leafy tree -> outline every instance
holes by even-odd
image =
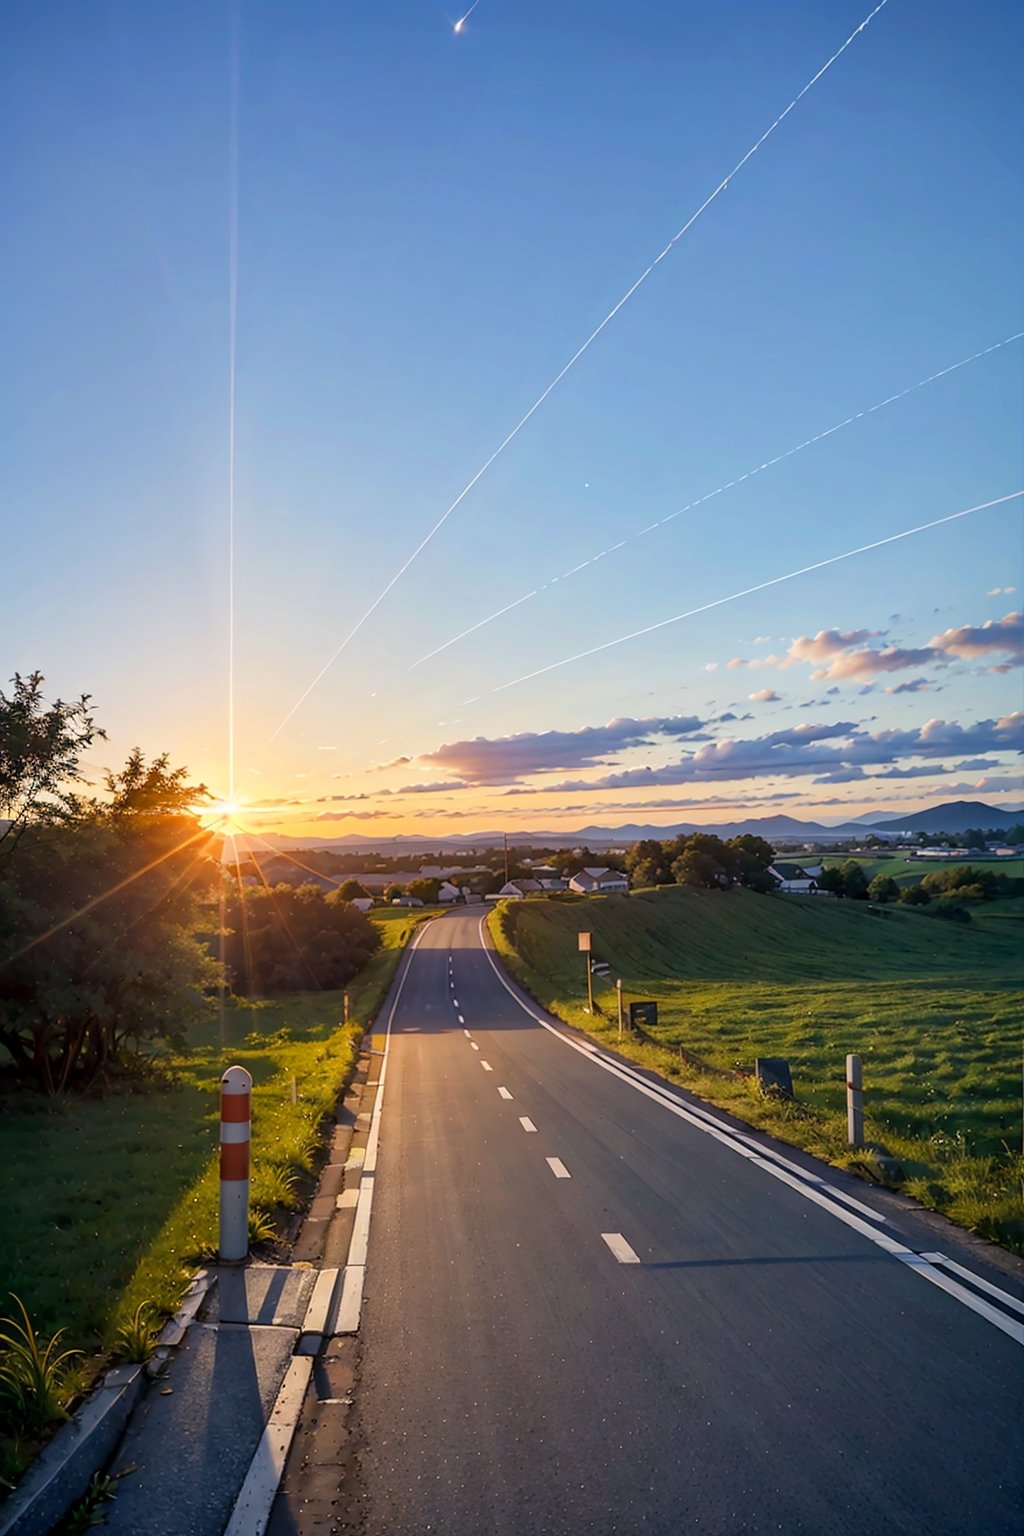
[[[384,897],[386,902],[390,903],[400,898],[406,894],[406,889],[402,884],[393,882],[385,888]]]
[[[369,899],[369,894],[360,882],[350,878],[342,883],[338,890],[339,899],[349,902],[359,899]]]
[[[715,888],[719,883],[719,877],[725,873],[721,864],[710,854],[704,851],[690,848],[681,853],[672,863],[671,870],[676,883],[706,888]]]
[[[841,866],[831,865],[823,868],[822,872],[818,879],[819,889],[841,896],[845,895],[845,883]]]
[[[352,907],[337,890],[326,894],[317,884],[309,883],[295,887],[284,883],[270,888],[236,887],[225,902],[225,960],[234,988],[244,995],[274,995],[294,991],[342,988],[362,967],[380,945],[380,932],[365,914]]]
[[[900,891],[898,884],[893,877],[885,874],[878,874],[871,881],[867,889],[868,900],[882,904],[899,899]]]
[[[89,1081],[123,1055],[126,1047],[176,1037],[206,1005],[206,994],[219,973],[200,937],[201,898],[219,883],[218,839],[201,827],[194,807],[205,791],[187,783],[184,770],[170,770],[165,756],[148,765],[136,750],[120,773],[107,775],[107,801],[63,801],[59,826],[48,806],[26,820],[16,858],[5,861],[0,889],[0,1039],[16,1069],[48,1093]],[[63,783],[54,770],[58,798]]]
[[[777,882],[769,872],[775,857],[775,849],[765,840],[749,833],[733,838],[727,845],[733,859],[733,877],[746,887],[761,892],[773,890]]]
[[[673,879],[666,854],[666,846],[656,839],[645,839],[638,842],[627,854],[624,862],[633,887],[649,886],[672,883]]]
[[[841,868],[844,896],[853,899],[865,899],[868,891],[868,879],[861,863],[852,859],[845,861]]]
[[[10,852],[28,827],[74,820],[83,805],[73,786],[81,781],[80,760],[95,740],[106,736],[91,717],[91,696],[84,694],[73,704],[58,699],[48,706],[42,694],[43,676],[38,670],[25,677],[16,673],[10,698],[0,690],[0,851]]]
[[[900,892],[899,900],[901,904],[912,905],[929,905],[931,897],[927,889],[921,883],[905,887]]]
[[[420,877],[408,883],[408,895],[417,898],[426,904],[433,904],[437,902],[440,885],[440,880],[432,877]]]

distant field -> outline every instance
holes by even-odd
[[[903,908],[790,896],[669,888],[571,904],[555,902],[509,903],[491,928],[504,927],[503,947],[511,967],[535,994],[569,1020],[614,1042],[615,990],[605,982],[597,993],[605,1018],[591,1021],[584,1011],[585,975],[575,942],[579,928],[592,929],[595,954],[623,979],[626,998],[651,998],[659,1003],[657,1066],[706,1096],[836,1161],[851,1162],[845,1143],[845,1055],[854,1050],[863,1056],[870,1138],[898,1153],[909,1173],[907,1189],[970,1226],[1024,1247],[1020,1194],[1021,1066],[1024,1019],[1019,931],[1024,901],[997,903],[987,920],[964,928]],[[769,1105],[744,1080],[697,1072],[677,1060],[680,1045],[715,1069],[750,1068],[756,1055],[780,1055],[790,1060],[799,1108]]]
[[[850,857],[862,866],[869,880],[880,874],[889,875],[901,885],[916,883],[931,870],[951,868],[974,867],[1016,878],[1024,878],[1024,857],[1003,859],[910,859],[903,855],[849,854],[828,854],[821,861],[825,867],[840,865]]]

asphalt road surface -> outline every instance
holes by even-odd
[[[773,1163],[746,1155],[651,1092],[539,1023],[512,994],[482,946],[479,910],[455,913],[423,929],[393,1016],[362,1324],[362,1375],[356,1391],[356,1472],[347,1480],[340,1527],[385,1536],[575,1536],[579,1533],[823,1533],[1021,1536],[1024,1525],[1024,1317],[996,1304],[997,1326],[973,1286],[951,1295],[912,1254],[894,1255],[906,1234]],[[871,1192],[825,1173],[867,1203]]]

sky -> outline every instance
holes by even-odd
[[[0,16],[0,187],[2,679],[40,669],[50,697],[89,693],[108,735],[85,764],[97,780],[135,746],[185,765],[245,827],[324,837],[706,822],[781,813],[833,822],[964,798],[1013,807],[1021,802],[1024,529],[1021,76],[1024,10],[1012,0],[887,0],[880,9],[852,0],[655,0],[640,10],[603,0],[481,0],[467,21],[428,0],[133,3],[11,0]]]

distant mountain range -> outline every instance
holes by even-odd
[[[718,824],[677,823],[672,825],[626,824],[615,827],[590,825],[567,832],[546,830],[508,830],[508,844],[556,847],[586,846],[594,849],[623,846],[648,838],[661,840],[700,831],[726,838],[749,834],[775,842],[839,842],[872,834],[884,837],[918,832],[958,834],[969,828],[1005,829],[1024,818],[1024,808],[998,808],[980,802],[954,801],[909,815],[865,816],[832,827],[783,815]],[[393,856],[402,852],[482,849],[502,845],[504,832],[489,830],[474,833],[437,836],[408,835],[393,837],[353,834],[331,837],[268,834],[260,838],[237,835],[235,841],[240,851],[259,851],[269,844],[276,849],[334,849],[340,851],[375,851]]]

